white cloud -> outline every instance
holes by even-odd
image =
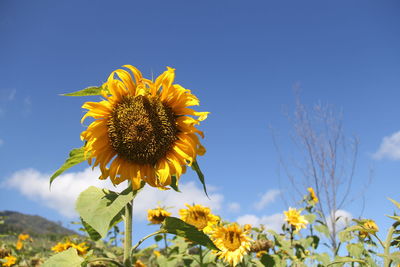
[[[329,216],[329,218],[327,220],[328,227],[331,232],[332,230],[332,226],[331,224],[333,219],[336,220],[336,232],[337,232],[343,229],[350,224],[350,223],[352,219],[352,214],[347,211],[343,210],[337,210],[335,214],[335,216]]]
[[[246,224],[250,224],[254,226],[258,226],[262,224],[264,225],[266,229],[271,229],[278,232],[281,230],[282,225],[284,222],[284,217],[282,213],[277,213],[272,215],[259,217],[255,215],[251,214],[248,214],[238,217],[236,221],[241,225]]]
[[[109,180],[98,180],[100,173],[98,169],[87,168],[83,172],[68,173],[60,175],[53,183],[50,192],[49,187],[49,179],[50,175],[39,172],[33,169],[28,169],[15,172],[12,176],[5,181],[2,186],[18,190],[21,194],[48,207],[69,218],[73,218],[77,216],[75,209],[75,202],[79,194],[91,185],[116,191],[121,191],[128,185],[122,184],[115,188]],[[212,193],[214,189],[209,186],[210,196],[210,200],[206,197],[202,189],[193,182],[180,183],[181,194],[172,190],[163,191],[147,186],[140,192],[134,201],[134,212],[137,219],[145,220],[147,215],[147,209],[153,208],[159,203],[166,206],[173,206],[172,212],[177,216],[179,208],[183,208],[185,203],[192,204],[192,203],[201,204],[208,206],[214,211],[220,210],[223,202],[223,195],[216,193]]]
[[[276,198],[281,192],[280,190],[273,189],[268,191],[262,195],[260,200],[254,204],[255,209],[257,210],[261,210],[267,206],[269,204],[274,202]]]
[[[389,136],[384,137],[377,152],[373,153],[373,158],[378,159],[382,159],[387,158],[393,160],[400,160],[400,131],[399,131]]]
[[[233,213],[237,213],[239,212],[241,207],[239,203],[235,202],[230,202],[232,203],[229,203],[227,208],[229,212]]]

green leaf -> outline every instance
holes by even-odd
[[[400,209],[400,203],[390,198],[387,198],[394,204],[395,204],[398,209]]]
[[[178,187],[178,183],[177,179],[175,175],[172,175],[171,178],[171,186],[170,184],[171,188],[172,188],[177,192],[181,192]]]
[[[177,218],[173,217],[167,217],[161,225],[161,229],[168,233],[174,234],[188,239],[199,244],[204,246],[212,250],[219,250],[207,235],[200,231],[194,226],[187,223]]]
[[[50,186],[55,179],[66,170],[72,167],[73,166],[78,164],[86,160],[84,153],[84,147],[80,147],[82,148],[76,148],[71,150],[69,154],[69,157],[65,162],[50,178]]]
[[[266,267],[271,267],[275,266],[275,261],[273,257],[268,254],[264,254],[261,259],[262,260],[260,260],[262,264]]]
[[[364,260],[351,258],[352,257],[339,257],[335,258],[334,262],[331,263],[326,266],[334,266],[335,264],[339,264],[351,262],[355,262],[359,263],[366,264],[366,262]]]
[[[101,235],[95,230],[87,223],[81,218],[82,224],[84,227],[84,229],[88,234],[90,238],[91,239],[95,241],[97,241],[101,239]]]
[[[130,187],[119,194],[115,192],[104,189],[102,189],[91,186],[80,194],[76,204],[76,208],[82,219],[94,229],[102,238],[106,237],[107,233],[111,227],[121,220],[121,215],[125,206],[133,199],[137,191],[133,192]]]
[[[323,264],[323,266],[325,266],[329,264],[330,262],[330,256],[326,253],[320,253],[322,254],[317,254],[315,255],[315,259]]]
[[[62,252],[55,255],[51,257],[46,261],[44,263],[41,267],[81,267],[81,265],[84,261],[84,259],[79,256],[78,256],[77,252],[75,248],[70,248],[67,250]]]
[[[104,89],[100,86],[100,87],[95,86],[91,86],[84,89],[74,92],[70,93],[62,94],[62,96],[86,96],[101,95],[101,91]]]
[[[304,215],[305,218],[308,222],[310,224],[314,223],[315,219],[316,219],[316,215],[311,213],[307,214]]]
[[[156,242],[158,242],[162,240],[163,239],[163,235],[156,235],[154,238]]]
[[[347,251],[349,252],[350,256],[357,258],[361,258],[361,256],[364,250],[364,246],[360,243],[355,243],[357,244],[348,244],[346,247]]]
[[[314,229],[317,231],[323,234],[327,237],[329,237],[329,230],[327,226],[323,224],[318,224],[320,225],[316,225],[315,224]]]
[[[191,168],[197,173],[199,179],[203,186],[204,191],[207,197],[209,197],[207,192],[205,182],[204,175],[201,170],[199,166],[197,161],[195,161],[197,160],[193,161]]]

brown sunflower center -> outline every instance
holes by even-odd
[[[225,233],[223,245],[230,251],[233,251],[237,249],[241,246],[241,241],[240,234],[236,232],[232,231],[228,231]]]
[[[206,227],[208,223],[208,216],[202,211],[191,211],[187,219],[187,223],[191,224],[195,226],[199,229],[202,229]]]
[[[155,164],[160,158],[165,157],[166,153],[170,150],[173,144],[177,139],[178,130],[176,124],[175,116],[171,108],[162,103],[158,98],[151,98],[143,96],[124,96],[120,102],[115,106],[108,121],[108,133],[111,144],[120,157],[128,161],[140,164]]]

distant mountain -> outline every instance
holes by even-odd
[[[0,234],[27,233],[33,237],[44,236],[58,237],[63,236],[73,235],[77,235],[77,233],[58,224],[54,222],[48,220],[40,216],[34,215],[28,215],[17,212],[11,211],[0,211],[0,219],[4,221],[3,225],[0,222]]]

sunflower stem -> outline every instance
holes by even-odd
[[[124,243],[124,249],[123,260],[124,266],[128,267],[132,266],[131,261],[131,257],[132,239],[132,225],[133,205],[133,201],[130,201],[125,207],[125,216],[124,220],[125,224]],[[128,185],[131,186],[131,184]]]

